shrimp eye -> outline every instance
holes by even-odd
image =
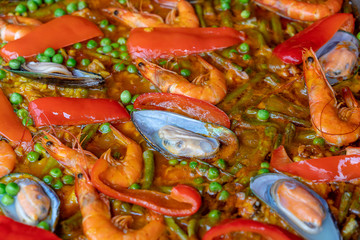
[[[139,62],[138,65],[138,67],[142,68],[143,67],[146,65],[142,62]]]
[[[307,62],[312,63],[314,62],[314,58],[312,57],[308,57],[307,60]]]
[[[77,175],[78,179],[82,179],[83,178],[83,174],[81,173],[80,173]]]
[[[46,144],[46,146],[51,147],[53,144],[53,142],[49,141],[47,141]]]
[[[116,17],[119,13],[119,11],[117,10],[116,11],[115,9],[114,14]]]

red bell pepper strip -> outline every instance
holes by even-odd
[[[134,59],[138,57],[146,59],[167,58],[177,56],[183,56],[191,54],[200,53],[228,47],[239,43],[245,40],[245,33],[228,27],[223,27],[219,28],[135,28],[131,30],[127,45],[129,52]]]
[[[347,31],[352,32],[354,28],[354,18],[352,14],[344,13],[338,13],[327,17],[315,22],[311,25],[305,29],[294,36],[285,41],[276,47],[273,52],[276,56],[280,58],[284,63],[295,64],[300,64],[302,61],[302,52],[304,48],[308,49],[312,48],[315,52],[316,51],[333,37],[334,34],[341,28]]]
[[[130,121],[130,116],[124,107],[120,105],[117,101],[108,99],[92,99],[78,98],[56,97],[43,97],[30,102],[29,107],[29,111],[34,120],[36,126],[57,125],[79,125],[86,124],[107,122],[120,120],[123,121]]]
[[[10,42],[0,49],[0,55],[7,61],[14,59],[20,56],[27,58],[43,52],[49,47],[57,49],[71,45],[75,43],[103,35],[102,31],[93,23],[85,18],[68,15],[59,17],[37,27],[22,38]]]
[[[226,220],[218,225],[212,228],[203,236],[202,240],[212,240],[222,235],[231,233],[232,232],[241,232],[239,231],[257,233],[270,240],[299,240],[303,239],[275,225],[271,225],[247,219],[235,219],[233,220]]]
[[[173,112],[179,113],[202,121],[216,123],[225,127],[230,128],[230,120],[226,113],[221,110],[215,106],[207,102],[197,99],[189,97],[183,95],[168,93],[147,93],[139,96],[134,103],[134,109],[167,110]]]
[[[360,155],[352,154],[354,155],[344,155],[320,158],[318,159],[312,159],[296,162],[292,162],[288,156],[283,146],[282,146],[273,151],[270,164],[271,167],[281,172],[284,172],[299,176],[305,179],[318,182],[329,182],[348,181],[354,179],[360,178]]]
[[[5,216],[0,216],[0,236],[1,240],[62,240],[59,238],[54,234],[49,231],[40,228],[27,225],[17,222]]]
[[[159,213],[170,216],[189,216],[197,212],[201,205],[201,195],[193,188],[186,185],[178,185],[173,188],[170,195],[154,191],[146,190],[136,190],[124,188],[120,188],[115,186],[110,186],[101,180],[101,173],[107,169],[109,163],[105,160],[100,158],[96,162],[90,173],[91,181],[96,188],[101,192],[112,198],[121,200],[122,201],[138,205],[152,210]]]
[[[30,151],[33,145],[32,138],[30,131],[22,124],[20,120],[15,113],[13,108],[5,95],[1,89],[0,90],[0,135],[1,135],[9,140],[11,145],[14,146],[21,145],[25,151]]]

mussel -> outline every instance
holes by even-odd
[[[282,174],[269,173],[259,175],[251,179],[250,188],[257,197],[268,205],[303,237],[309,240],[320,240],[325,239],[330,240],[341,239],[340,233],[334,220],[333,219],[326,201],[313,191],[298,181]]]
[[[211,123],[206,123],[174,113],[165,111],[149,110],[145,110],[141,111],[136,111],[132,113],[132,120],[136,128],[153,148],[165,155],[174,157],[197,158],[203,159],[206,158],[210,158],[216,154],[220,148],[220,143],[227,145],[228,144],[232,144],[236,145],[235,147],[228,151],[230,155],[232,151],[237,151],[237,138],[235,134],[230,130],[222,126]]]
[[[321,65],[330,84],[334,84],[341,80],[345,80],[351,77],[356,69],[358,65],[359,47],[359,41],[355,36],[348,32],[342,31],[337,31],[333,37],[316,52],[316,55]]]
[[[8,206],[0,202],[0,207],[5,215],[15,220],[29,225],[36,226],[39,222],[44,221],[48,223],[51,231],[54,231],[59,217],[60,205],[60,201],[56,193],[47,185],[39,179],[29,174],[23,173],[12,173],[0,179],[0,183],[9,184],[7,183],[13,182],[17,183],[20,188],[19,192],[14,198],[14,203]],[[0,194],[0,200],[4,195]]]
[[[71,71],[63,65],[55,63],[49,62],[27,62],[29,63],[22,64],[20,70],[14,70],[8,67],[2,67],[6,70],[25,77],[31,79],[39,81],[44,83],[49,84],[65,87],[74,87],[91,88],[95,88],[99,87],[105,83],[105,80],[98,74],[77,69],[73,69]]]

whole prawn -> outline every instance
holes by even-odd
[[[34,29],[36,27],[42,24],[39,20],[34,19],[25,17],[17,16],[7,16],[3,17],[0,17],[0,38],[4,41],[11,41],[15,40],[24,36]]]
[[[226,80],[223,74],[217,69],[200,57],[198,57],[198,60],[209,72],[207,81],[205,75],[202,75],[190,82],[181,76],[174,72],[163,68],[144,59],[140,58],[136,59],[136,63],[141,74],[159,88],[163,92],[175,93],[184,95],[206,101],[215,104],[219,103],[225,96],[227,92]]]
[[[117,21],[123,22],[132,28],[141,27],[198,27],[199,23],[198,19],[191,4],[185,0],[180,0],[173,6],[177,6],[171,10],[167,16],[165,22],[159,15],[142,12],[138,12],[130,11],[125,9],[117,8],[107,8],[102,10],[107,16]],[[178,16],[176,16],[176,9],[178,12]]]
[[[328,82],[316,56],[312,49],[304,51],[303,56],[303,64],[305,80],[308,92],[311,118],[313,127],[317,133],[325,139],[328,143],[340,146],[347,145],[357,140],[360,135],[360,120],[359,115],[360,109],[350,90],[344,90],[345,92],[344,96],[347,107],[340,108],[337,103],[334,90]]]
[[[0,178],[8,174],[14,169],[16,162],[16,155],[12,147],[8,143],[4,141],[0,141]]]
[[[323,2],[319,3],[313,3],[308,1],[288,0],[255,0],[255,3],[277,13],[278,14],[291,19],[303,21],[315,21],[331,15],[337,12],[341,9],[343,0],[327,0]]]

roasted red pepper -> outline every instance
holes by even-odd
[[[139,96],[134,103],[134,108],[137,109],[160,110],[167,110],[173,112],[179,113],[202,121],[216,123],[224,126],[230,129],[230,120],[228,116],[221,110],[215,106],[207,102],[193,98],[182,95],[169,93],[147,93]]]
[[[320,182],[348,181],[354,179],[360,178],[360,155],[344,155],[320,158],[316,159],[312,159],[296,162],[292,162],[288,156],[283,146],[281,146],[273,151],[270,163],[271,167],[281,172],[284,172],[299,176],[305,179]]]
[[[138,57],[146,59],[165,58],[180,56],[216,50],[217,49],[229,47],[245,40],[245,33],[234,29],[226,27],[220,28],[135,28],[131,30],[127,45],[129,52],[134,59]]]
[[[0,90],[0,135],[1,135],[9,140],[12,146],[20,145],[27,151],[31,150],[32,144],[32,137],[30,131],[22,124],[20,120],[15,113],[13,108],[1,89]]]
[[[271,240],[301,240],[301,238],[275,225],[271,225],[247,219],[235,219],[233,220],[227,220],[212,228],[203,236],[202,240],[212,240],[222,235],[231,233],[232,232],[241,232],[239,231],[257,233],[261,235],[265,238]]]
[[[170,195],[154,191],[146,190],[136,190],[124,188],[120,188],[115,186],[110,186],[101,180],[101,173],[107,169],[109,163],[105,160],[100,158],[97,161],[91,171],[91,181],[96,188],[101,192],[112,198],[142,206],[162,214],[170,216],[188,216],[197,212],[201,205],[201,195],[193,188],[186,185],[178,185],[173,188]]]
[[[0,236],[1,240],[61,240],[56,235],[46,230],[40,228],[27,225],[17,222],[5,216],[0,216]]]
[[[20,56],[27,58],[43,52],[49,47],[57,49],[71,45],[75,43],[83,41],[103,35],[102,31],[93,23],[82,17],[68,15],[60,17],[39,26],[23,37],[14,41],[10,42],[0,49],[0,55],[7,61],[14,59]]]
[[[273,53],[281,59],[284,63],[295,64],[300,64],[302,61],[302,52],[305,48],[308,49],[312,48],[315,52],[328,41],[333,37],[333,36],[340,28],[347,31],[352,32],[354,28],[354,18],[352,14],[342,13],[338,13],[327,17],[315,22],[311,25],[305,29],[294,36],[285,41],[279,45],[274,49]]]
[[[76,125],[96,123],[115,121],[121,120],[122,121],[130,121],[130,116],[124,107],[114,100],[106,99],[92,99],[78,98],[56,97],[47,97],[43,98],[39,98],[29,103],[29,111],[34,120],[36,126],[55,125]]]

